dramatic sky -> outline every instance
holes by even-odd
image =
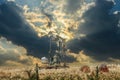
[[[120,0],[0,0],[0,63],[4,65],[4,64],[8,64],[12,63],[16,64],[27,63],[29,64],[34,62],[31,60],[35,60],[35,57],[40,58],[44,56],[48,56],[50,40],[50,34],[52,33],[53,36],[58,36],[63,40],[67,50],[72,53],[75,54],[79,54],[82,52],[83,55],[85,55],[90,58],[99,61],[106,61],[110,59],[114,59],[119,60],[120,58]],[[56,51],[58,49],[56,41],[52,41],[52,50]]]

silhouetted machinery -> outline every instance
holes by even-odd
[[[66,52],[64,41],[64,39],[63,39],[59,36],[58,35],[54,36],[50,34],[49,38],[50,37],[49,53],[49,59],[45,57],[43,57],[41,58],[42,64],[45,65],[40,67],[42,68],[51,69],[54,68],[58,68],[56,69],[61,68],[69,68],[69,66],[67,66],[65,58]],[[57,44],[58,48],[54,54],[52,51],[52,41],[55,41]]]

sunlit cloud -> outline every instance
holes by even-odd
[[[0,40],[0,64],[3,65],[13,65],[17,66],[20,65],[18,66],[22,65],[20,66],[25,65],[32,65],[38,63],[40,63],[40,60],[36,58],[31,56],[27,56],[27,52],[25,48],[20,46],[18,46],[14,44],[10,41],[8,41],[3,37],[1,37]]]

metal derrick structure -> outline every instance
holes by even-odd
[[[49,60],[50,64],[54,65],[55,64],[60,64],[61,62],[65,63],[66,62],[65,58],[66,52],[65,48],[66,50],[65,45],[65,40],[58,35],[51,34],[53,33],[51,31],[49,36],[50,38],[49,50],[49,54],[50,62]],[[52,43],[53,41],[56,42],[57,45],[57,49],[53,57],[52,47]]]

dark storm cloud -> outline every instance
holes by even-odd
[[[86,21],[80,25],[78,30],[77,33],[80,34],[86,34],[86,37],[85,37],[78,39],[74,39],[68,42],[68,47],[74,52],[80,52],[78,51],[83,50],[87,53],[86,54],[91,56],[98,60],[106,60],[110,57],[116,58],[120,59],[120,33],[119,29],[118,24],[120,18],[120,14],[109,14],[109,13],[113,6],[113,2],[105,0],[96,0],[95,5],[96,3],[96,5],[88,10],[84,13],[83,18]]]
[[[67,0],[67,4],[65,6],[65,10],[66,12],[71,14],[74,13],[79,9],[80,9],[81,3],[82,5],[83,0]]]
[[[28,53],[28,54],[39,57],[40,56],[46,55],[48,53],[49,45],[48,47],[49,42],[49,38],[46,36],[39,38],[37,35],[37,34],[29,25],[25,20],[23,16],[23,12],[22,11],[15,3],[11,2],[6,2],[8,3],[1,4],[0,7],[0,35],[6,38],[7,38],[7,40],[11,41],[15,44],[22,46],[27,49]]]

